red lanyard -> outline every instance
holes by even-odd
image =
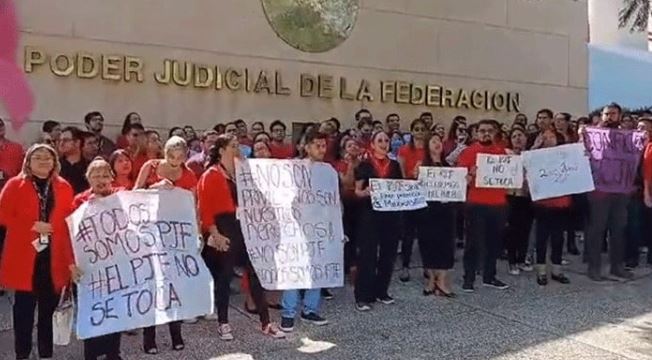
[[[372,165],[376,171],[378,176],[381,178],[387,178],[389,175],[389,173],[391,162],[390,160],[386,158],[382,160],[377,159],[373,156],[372,155],[370,159],[372,164]]]

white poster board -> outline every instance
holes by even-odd
[[[465,202],[467,193],[467,180],[468,168],[440,167],[419,167],[419,180],[425,192],[426,201],[451,202]]]
[[[77,336],[81,339],[192,318],[213,312],[213,280],[201,256],[194,197],[191,192],[180,189],[169,190],[123,191],[104,198],[92,199],[81,206],[67,219],[76,263],[84,274],[78,284]]]
[[[252,159],[237,163],[236,172],[238,195],[238,215],[250,260],[264,288],[270,290],[304,289],[342,287],[344,282],[343,243],[344,238],[338,174],[329,164],[298,160]]]
[[[373,210],[378,211],[410,211],[425,208],[427,205],[425,195],[425,191],[418,180],[380,179],[370,179],[369,186]]]
[[[517,155],[502,155],[478,154],[476,161],[477,168],[476,172],[475,187],[480,188],[520,189],[523,184],[523,165],[521,156]]]
[[[522,154],[527,181],[531,196],[534,201],[566,195],[588,192],[595,189],[589,158],[585,155],[586,151],[583,143],[575,143],[549,148],[527,151]]]

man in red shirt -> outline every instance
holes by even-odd
[[[193,171],[198,178],[202,175],[205,170],[205,166],[208,158],[208,152],[212,146],[214,146],[216,142],[219,135],[215,130],[206,130],[201,136],[201,142],[202,152],[198,153],[194,155],[187,161],[186,166]]]
[[[286,126],[283,122],[279,120],[275,120],[270,124],[271,140],[270,147],[272,158],[277,159],[292,159],[295,153],[293,145],[285,143],[286,131]]]
[[[468,220],[467,235],[464,253],[464,278],[463,291],[468,292],[473,292],[477,265],[480,254],[480,249],[484,249],[483,285],[499,289],[507,289],[509,286],[496,278],[496,261],[502,247],[502,234],[504,230],[506,219],[506,189],[480,188],[475,188],[476,162],[477,154],[506,154],[505,148],[495,144],[494,139],[497,129],[493,120],[483,120],[478,123],[478,141],[465,149],[460,155],[458,161],[459,166],[469,168],[469,178],[466,214]]]
[[[24,152],[22,146],[19,144],[6,139],[6,129],[4,121],[0,118],[0,191],[4,187],[5,183],[11,178],[19,174],[21,170],[24,156]],[[0,257],[2,251],[5,235],[5,227],[0,225]],[[4,291],[0,289],[0,296],[4,295]]]

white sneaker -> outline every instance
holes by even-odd
[[[569,265],[571,263],[570,260],[564,259],[563,258],[561,264],[564,266]]]
[[[516,276],[520,275],[520,271],[518,267],[515,265],[509,265],[509,269],[508,273],[511,275]]]
[[[232,333],[232,329],[228,323],[226,324],[220,324],[218,327],[218,335],[219,339],[225,341],[229,341],[234,340],[234,337]]]
[[[534,269],[532,265],[530,264],[521,264],[517,267],[521,270],[519,271],[528,272],[532,272]]]
[[[210,313],[212,314],[208,314],[204,316],[203,315],[203,319],[209,321],[214,321],[218,320],[218,317],[216,313]]]
[[[282,339],[286,337],[285,333],[279,329],[277,325],[274,323],[270,323],[265,326],[262,329],[263,334],[264,334],[273,338],[278,339]]]
[[[198,322],[198,318],[193,318],[189,319],[183,320],[183,323],[186,324],[194,324]]]

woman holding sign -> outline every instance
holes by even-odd
[[[214,146],[209,150],[208,159],[208,167],[200,179],[197,188],[198,205],[201,225],[208,246],[204,247],[202,255],[215,281],[218,319],[218,335],[221,340],[229,341],[234,339],[228,318],[228,312],[230,293],[230,283],[232,279],[234,266],[243,265],[249,277],[250,289],[261,321],[263,333],[274,338],[284,338],[284,334],[270,320],[268,305],[264,295],[264,291],[249,259],[239,222],[236,217],[237,195],[235,172],[235,159],[240,156],[238,140],[235,136],[227,134],[219,136]]]
[[[113,187],[114,175],[110,164],[101,158],[95,158],[89,165],[87,169],[86,176],[90,186],[90,189],[77,195],[73,201],[73,211],[80,207],[84,203],[94,199],[106,197],[122,189],[118,187]],[[105,355],[107,360],[120,360],[120,351],[121,333],[114,333],[84,340],[84,360],[94,360]],[[77,271],[78,275],[81,272]]]
[[[547,277],[546,260],[547,249],[550,242],[551,250],[551,259],[552,267],[551,276],[552,280],[565,284],[569,284],[570,280],[563,274],[562,269],[563,232],[571,202],[571,196],[563,196],[559,197],[536,201],[533,204],[536,223],[536,255],[537,283],[542,286],[547,285],[548,281]],[[547,148],[556,146],[564,143],[564,136],[552,129],[548,129],[543,131],[536,142],[537,148]]]
[[[412,135],[409,143],[400,147],[398,154],[398,161],[401,167],[403,178],[408,179],[416,179],[418,176],[418,168],[417,164],[423,160],[426,152],[425,148],[426,138],[428,133],[425,123],[420,119],[416,119],[411,123],[410,130]],[[413,247],[414,241],[417,236],[416,228],[418,222],[416,216],[417,212],[408,212],[402,217],[403,223],[401,227],[403,231],[401,243],[402,270],[399,278],[402,282],[406,282],[410,280],[409,268]]]
[[[451,297],[457,296],[450,289],[448,272],[453,268],[455,247],[454,239],[455,211],[454,203],[428,202],[428,208],[416,212],[420,217],[418,224],[419,244],[424,268],[428,275],[422,294],[426,296],[434,294],[438,296]],[[427,141],[427,147],[428,151],[422,162],[417,163],[415,171],[418,171],[419,166],[430,167],[447,167],[448,165],[443,159],[443,145],[442,138],[435,133]]]
[[[371,192],[369,185],[369,180],[374,178],[381,179],[401,179],[402,175],[399,163],[388,158],[389,146],[389,136],[384,132],[380,131],[373,134],[370,140],[371,151],[368,158],[359,165],[355,172],[355,194],[360,198],[366,199],[366,203],[360,215],[359,234],[359,247],[358,270],[354,289],[357,311],[370,311],[372,303],[379,301],[385,304],[393,304],[394,300],[388,293],[400,235],[400,214],[394,211],[382,212],[373,210],[370,198]]]
[[[54,149],[44,144],[36,144],[29,148],[24,159],[21,173],[8,181],[0,194],[0,224],[6,227],[6,236],[2,258],[0,264],[0,286],[15,290],[15,297],[13,307],[13,323],[16,359],[29,359],[32,351],[32,334],[36,307],[38,306],[38,350],[40,359],[53,358],[53,323],[52,316],[59,300],[59,294],[70,281],[73,258],[65,219],[70,213],[70,208],[73,198],[73,191],[70,185],[59,176],[59,159]]]
[[[134,189],[145,188],[155,188],[170,189],[177,187],[190,191],[194,193],[197,185],[197,178],[193,171],[186,167],[185,163],[187,159],[188,148],[184,139],[178,136],[173,136],[166,143],[164,149],[164,159],[158,159],[150,160],[144,164],[140,171]],[[148,354],[158,354],[156,342],[156,328],[153,326],[144,329],[143,336],[143,341],[144,351]],[[181,332],[181,321],[169,322],[169,328],[172,341],[172,349],[178,351],[183,350],[185,347]]]

